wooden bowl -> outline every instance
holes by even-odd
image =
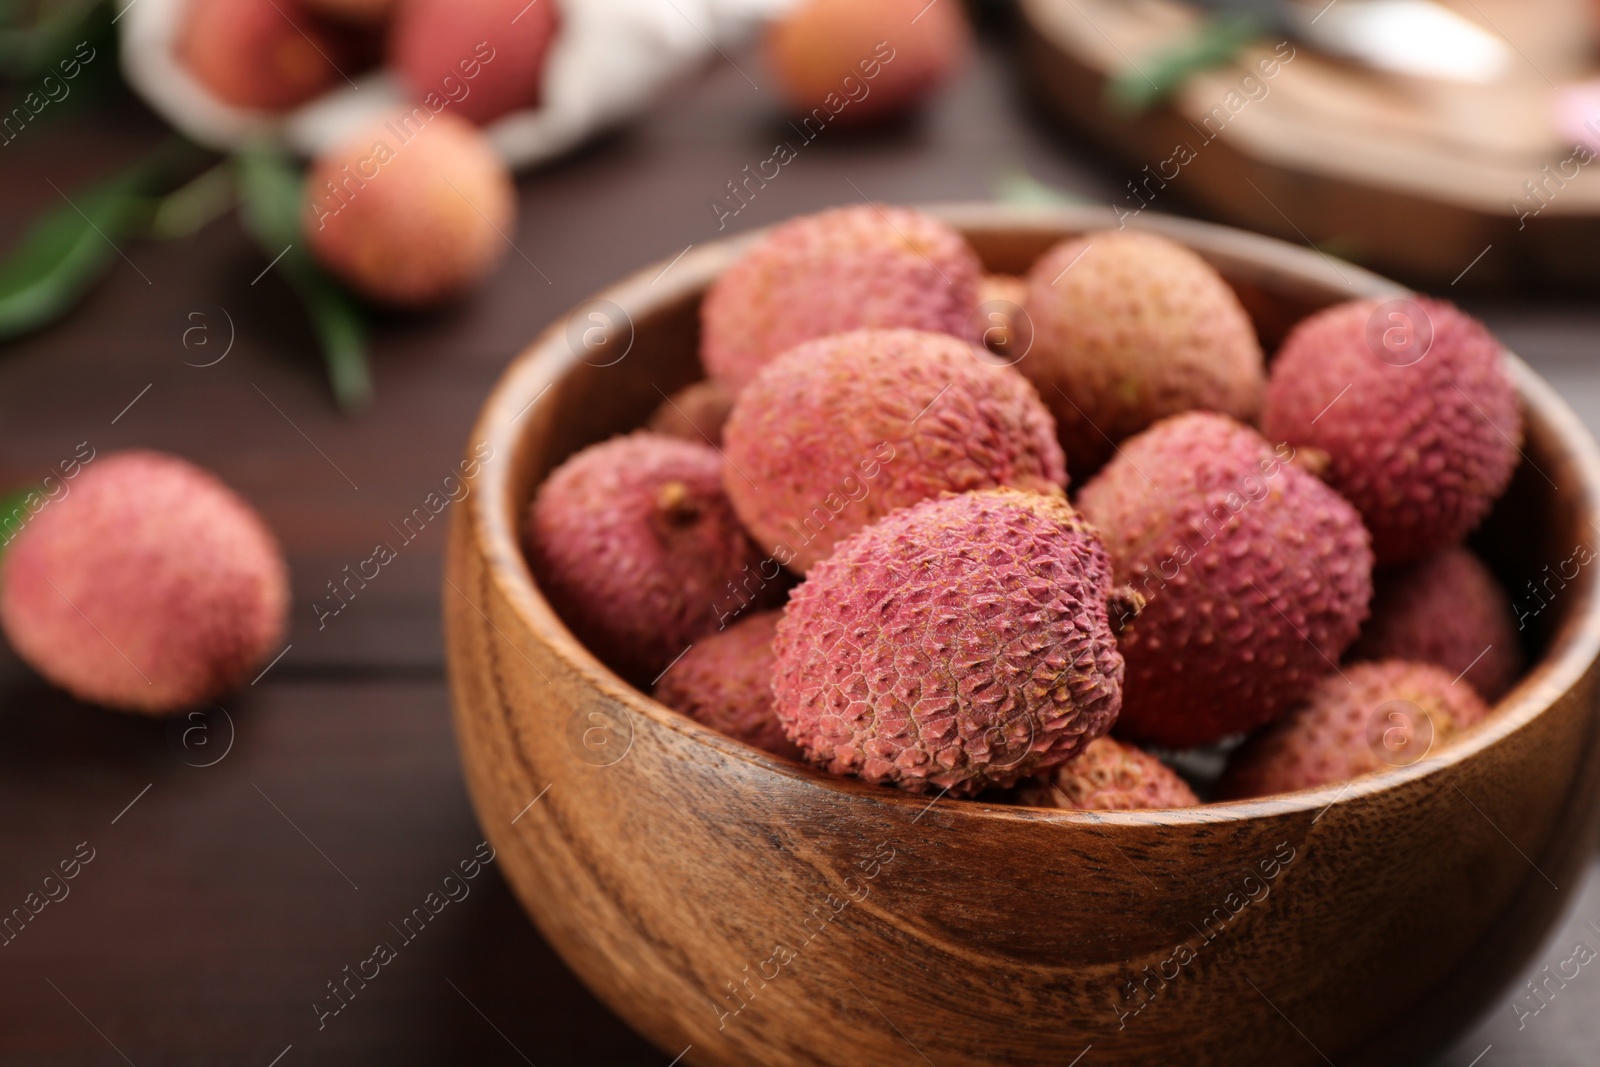
[[[698,247],[669,268],[648,267],[553,326],[509,368],[486,405],[468,452],[484,460],[453,523],[444,600],[457,733],[473,802],[503,872],[543,934],[591,989],[666,1054],[694,1064],[1071,1064],[1092,1045],[1090,1064],[1413,1062],[1478,1016],[1545,937],[1591,852],[1596,829],[1597,753],[1592,731],[1600,610],[1586,546],[1595,530],[1600,454],[1574,414],[1520,360],[1510,360],[1526,416],[1525,463],[1474,544],[1518,595],[1532,668],[1488,722],[1420,762],[1324,789],[1175,811],[1081,813],[902,795],[779,760],[706,729],[625,684],[574,639],[535,586],[519,546],[520,517],[545,473],[578,448],[640,425],[664,394],[699,377],[697,304],[708,283],[747,247],[753,236]],[[1400,287],[1318,253],[1216,226],[1146,216],[1139,223],[1194,247],[1238,288],[1270,351],[1291,323],[1317,307],[1356,295],[1400,294]],[[1110,222],[1100,211],[981,207],[934,210],[962,230],[992,270],[1018,273],[1056,240]],[[611,323],[610,341],[586,350],[584,333]]]

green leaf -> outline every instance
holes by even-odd
[[[1241,12],[1224,12],[1210,16],[1186,39],[1141,61],[1139,66],[1118,73],[1106,85],[1106,95],[1109,105],[1124,113],[1136,114],[1174,94],[1193,74],[1229,62],[1244,47],[1261,36],[1265,27],[1260,17]]]
[[[297,241],[300,237],[299,208],[303,180],[284,155],[269,147],[257,144],[241,150],[235,156],[241,192],[241,216],[247,227],[258,239],[276,245]]]
[[[115,243],[136,235],[147,222],[154,204],[142,191],[150,180],[149,163],[141,162],[108,180],[72,196],[63,193],[62,202],[38,217],[0,262],[0,341],[43,327],[74,305],[119,256]]]
[[[5,551],[27,520],[26,499],[36,490],[24,490],[0,494],[0,558],[3,558]]]
[[[997,202],[1022,205],[1044,205],[1051,206],[1092,204],[1091,200],[1054,187],[1039,181],[1020,167],[1001,173],[993,182],[993,195]]]
[[[224,161],[205,171],[161,200],[152,217],[148,231],[150,236],[161,239],[171,239],[190,235],[233,208],[236,202],[236,187],[234,169],[230,162]]]
[[[274,260],[303,302],[322,347],[332,390],[342,410],[356,411],[371,401],[372,385],[366,357],[366,323],[358,304],[314,260],[306,247],[301,227],[302,177],[282,154],[266,146],[253,146],[236,154],[241,218],[265,255]]]

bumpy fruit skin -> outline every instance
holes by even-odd
[[[213,475],[177,457],[149,451],[128,451],[99,458],[83,468],[67,495],[40,510],[7,550],[0,572],[0,622],[17,653],[46,677],[81,700],[151,716],[175,712],[217,698],[245,681],[282,644],[289,598],[286,567],[273,535],[254,509]]]
[[[801,574],[830,553],[839,540],[898,508],[948,492],[963,492],[1001,486],[1059,493],[1066,473],[1049,415],[1028,383],[1011,369],[985,363],[966,342],[950,336],[907,330],[865,330],[826,337],[801,345],[771,364],[738,396],[724,431],[724,484],[736,510],[756,538],[782,564]]]
[[[806,340],[862,328],[909,328],[961,336],[977,304],[982,265],[963,237],[943,222],[909,209],[863,204],[800,217],[778,226],[717,279],[702,303],[701,359],[708,373],[736,395],[766,363]]]
[[[191,0],[176,44],[179,58],[197,80],[224,102],[242,108],[270,111],[287,110],[314,98],[343,80],[337,65],[342,59],[341,41],[297,0]]]
[[[372,300],[402,308],[432,305],[458,295],[483,279],[503,258],[516,213],[515,193],[509,172],[483,134],[464,121],[441,112],[419,128],[402,126],[402,116],[374,123],[316,160],[306,182],[303,222],[307,240],[320,262],[339,278]]]
[[[642,432],[612,439],[582,450],[553,471],[536,494],[524,525],[524,544],[534,575],[553,606],[574,633],[595,655],[629,679],[646,687],[693,642],[716,630],[730,600],[729,583],[739,582],[763,561],[737,520],[721,488],[721,457],[711,447]],[[756,591],[756,608],[771,606],[760,598],[781,592],[773,587]]]
[[[787,739],[773,709],[772,683],[776,660],[771,646],[781,612],[774,611],[755,614],[698,641],[683,658],[669,668],[655,688],[655,699],[726,735],[785,758],[803,760],[803,753]]]
[[[1354,509],[1319,480],[1291,463],[1286,445],[1276,450],[1254,431],[1222,415],[1195,412],[1169,418],[1131,439],[1079,494],[1078,507],[1104,536],[1120,583],[1127,583],[1147,601],[1136,622],[1119,636],[1128,674],[1119,734],[1145,742],[1179,748],[1203,744],[1258,727],[1279,715],[1337,662],[1365,619],[1372,590],[1370,541]]]
[[[1411,566],[1377,571],[1371,617],[1346,657],[1353,660],[1402,659],[1434,664],[1471,684],[1486,702],[1494,703],[1509,690],[1522,669],[1522,656],[1509,596],[1485,565],[1469,549],[1455,545]]]
[[[1519,459],[1521,420],[1517,397],[1504,367],[1501,345],[1481,323],[1447,303],[1418,297],[1414,303],[1431,326],[1432,344],[1416,362],[1408,349],[1382,360],[1383,337],[1423,326],[1416,313],[1375,322],[1381,300],[1358,300],[1336,305],[1304,320],[1291,332],[1273,362],[1262,429],[1269,439],[1318,448],[1331,457],[1325,479],[1358,508],[1372,534],[1378,561],[1384,565],[1411,562],[1458,541],[1476,527],[1508,484]]]
[[[431,96],[448,102],[449,111],[481,126],[514,111],[539,105],[549,49],[559,30],[558,0],[539,0],[531,5],[525,0],[402,0],[393,20],[390,42],[390,63],[413,98],[426,103]]]
[[[1112,456],[1114,445],[1167,416],[1198,409],[1216,411],[1250,423],[1261,409],[1266,382],[1262,353],[1251,321],[1227,281],[1194,252],[1161,236],[1134,230],[1096,232],[1061,242],[1036,261],[1028,276],[1023,306],[1033,328],[1033,346],[1016,366],[1033,381],[1053,413],[1074,477],[1085,477]]]
[[[702,381],[685,387],[664,400],[648,420],[647,428],[651,431],[686,440],[715,445],[721,445],[723,428],[732,409],[732,398],[722,386],[712,381]]]
[[[971,33],[958,3],[927,4],[925,0],[802,0],[771,25],[764,43],[767,60],[790,110],[813,120],[807,131],[812,135],[830,123],[857,125],[875,122],[906,112],[951,79],[968,56]]]
[[[1072,758],[1109,729],[1120,706],[1123,663],[1107,619],[1111,566],[1097,534],[1059,497],[1003,489],[942,497],[899,510],[840,544],[792,594],[774,639],[776,712],[788,736],[821,768],[914,792],[945,789],[968,796],[990,786],[1004,787]]]
[[[1020,803],[1033,806],[1088,810],[1132,810],[1197,806],[1201,802],[1185,781],[1156,758],[1138,748],[1107,737],[1100,737],[1091,742],[1077,758],[1053,769],[1042,778],[1023,783],[1018,790],[1017,798]]]
[[[1328,674],[1312,689],[1306,701],[1234,753],[1216,791],[1217,799],[1234,799],[1286,792],[1349,780],[1357,776],[1415,762],[1488,714],[1490,709],[1467,683],[1454,684],[1450,674],[1432,665],[1396,660],[1348,665],[1341,674]]]

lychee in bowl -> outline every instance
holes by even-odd
[[[697,1064],[1026,1064],[1271,1063],[1416,1063],[1490,1006],[1552,927],[1593,848],[1600,755],[1592,738],[1600,616],[1588,546],[1600,520],[1600,451],[1551,387],[1511,356],[1526,426],[1522,466],[1473,544],[1519,598],[1530,669],[1487,721],[1417,762],[1327,788],[1178,810],[1088,813],[913,796],[828,775],[741,745],[661,705],[621,680],[573,638],[534,583],[518,542],[519,521],[543,476],[579,448],[641,425],[665,395],[699,377],[697,305],[708,284],[750,244],[750,234],[639,271],[554,324],[512,364],[487,402],[468,448],[485,461],[452,531],[444,600],[457,733],[474,806],[518,896],[544,935],[588,986],[670,1058]],[[1401,295],[1400,286],[1309,250],[1215,226],[1146,216],[1139,221],[1204,255],[1239,292],[1269,352],[1305,313],[1349,297]],[[1060,238],[1116,223],[1102,211],[971,206],[933,210],[965,233],[991,271],[1018,273]]]

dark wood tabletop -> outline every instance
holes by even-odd
[[[673,1054],[653,1049],[595,1000],[541,940],[490,863],[424,930],[402,943],[394,928],[481,845],[452,740],[440,628],[442,521],[433,523],[338,615],[319,622],[311,605],[453,471],[479,405],[510,358],[543,327],[611,280],[720,235],[711,202],[784,135],[756,58],[739,51],[661,98],[647,116],[562,161],[521,176],[516,248],[487,288],[447,312],[382,321],[374,340],[375,405],[353,418],[333,407],[309,329],[289,290],[230,217],[185,241],[127,244],[111,276],[63,323],[0,348],[0,488],[31,484],[85,441],[100,453],[136,446],[171,450],[213,469],[260,508],[288,553],[295,599],[287,650],[262,676],[205,717],[171,723],[123,716],[74,703],[0,650],[0,913],[19,906],[64,859],[81,861],[69,888],[0,948],[0,1064],[510,1064],[667,1066]],[[960,82],[920,119],[868,137],[833,131],[811,143],[727,225],[727,233],[863,197],[906,203],[990,198],[1001,175],[1017,170],[1090,199],[1110,200],[1129,176],[1052,127],[1028,102],[1003,42],[989,42]],[[30,127],[0,151],[0,247],[60,194],[155,144],[164,130],[139,104],[127,101]],[[1577,297],[1461,293],[1458,297],[1559,388],[1591,428],[1600,428],[1600,306]],[[1520,1028],[1511,990],[1439,1065],[1591,1064],[1600,1034],[1600,971],[1586,967]],[[1536,956],[1533,969],[1567,960],[1578,940],[1600,950],[1600,882],[1591,874],[1564,927]],[[335,1016],[318,1017],[333,983],[383,941],[402,944],[395,960]]]

